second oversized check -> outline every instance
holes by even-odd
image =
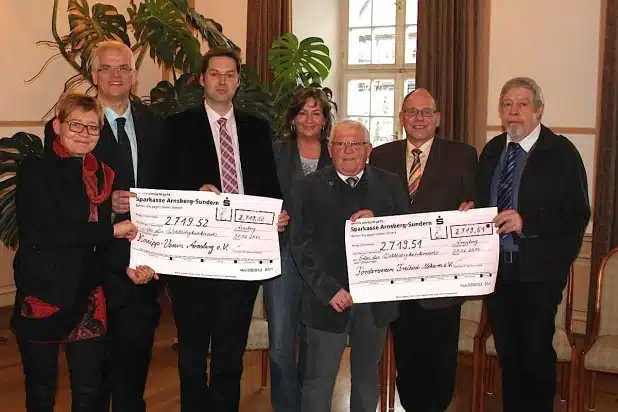
[[[346,247],[350,292],[355,303],[477,295],[489,294],[494,290],[498,266],[499,248],[499,237],[491,221],[497,215],[497,208],[471,209],[465,212],[455,211],[415,214],[364,219],[346,223]]]
[[[177,191],[142,189],[131,189],[137,196],[130,199],[131,217],[138,230],[138,235],[131,243],[130,267],[147,264],[158,273],[183,276],[243,280],[260,280],[274,277],[281,273],[278,234],[276,225],[283,201],[276,199],[223,193],[219,195],[203,191]]]

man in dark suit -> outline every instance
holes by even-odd
[[[555,317],[570,270],[571,265],[578,254],[590,215],[586,174],[582,160],[576,148],[566,137],[557,135],[540,123],[544,108],[542,91],[533,79],[523,77],[510,79],[502,88],[499,103],[500,117],[506,132],[495,137],[485,146],[480,157],[477,181],[478,207],[497,206],[499,212],[494,221],[500,235],[500,257],[497,282],[495,292],[486,298],[489,321],[494,336],[502,371],[503,403],[505,412],[552,412],[556,386],[556,355],[552,342],[555,329]]]
[[[118,41],[105,41],[98,44],[91,57],[91,68],[93,81],[97,88],[97,98],[104,107],[104,125],[97,145],[93,152],[97,159],[109,165],[115,172],[114,191],[112,195],[112,204],[116,222],[129,219],[129,199],[133,194],[129,192],[130,187],[155,188],[157,162],[155,157],[161,154],[163,138],[162,131],[162,121],[145,106],[129,101],[132,87],[136,84],[137,76],[130,48]],[[112,411],[117,412],[139,412],[147,409],[143,398],[151,356],[155,330],[159,320],[160,310],[158,299],[158,282],[150,282],[146,279],[129,278],[123,270],[106,276],[104,284],[108,311],[108,329],[107,382],[111,395]],[[125,239],[115,240],[109,251],[109,257],[115,261],[114,267],[128,267],[131,247]],[[46,146],[51,146],[54,136],[50,121],[46,126]]]
[[[436,109],[436,102],[427,90],[417,88],[404,98],[399,117],[406,133],[406,139],[385,144],[373,150],[370,160],[370,164],[396,173],[408,190],[411,213],[421,213],[460,209],[464,210],[473,206],[474,192],[474,183],[477,161],[476,149],[466,144],[447,140],[434,136],[440,121],[440,114]],[[397,386],[402,406],[408,411],[441,412],[446,410],[452,399],[456,377],[460,313],[462,300],[457,298],[413,300],[400,302],[400,316],[392,325],[397,373]]]
[[[379,395],[378,367],[383,349],[388,326],[397,316],[397,302],[354,304],[348,291],[349,286],[345,247],[345,221],[366,217],[405,214],[409,207],[404,189],[395,175],[365,164],[372,149],[368,131],[360,122],[345,119],[334,126],[328,146],[333,165],[319,170],[300,179],[294,189],[294,215],[291,232],[291,250],[301,274],[310,287],[303,289],[300,318],[306,327],[304,331],[305,357],[301,398],[301,412],[322,412],[331,410],[332,394],[342,355],[349,337],[351,357],[352,384],[350,406],[351,412],[375,412]]]
[[[236,110],[232,104],[232,99],[239,85],[240,59],[237,53],[228,49],[211,49],[203,58],[200,81],[204,88],[205,102],[195,108],[168,118],[166,124],[170,161],[166,166],[163,186],[168,189],[185,190],[203,190],[278,198],[282,197],[278,181],[268,124],[251,115]],[[259,282],[167,276],[178,335],[178,349],[182,412],[208,411],[233,412],[238,411],[243,360],[254,303],[259,287]],[[280,232],[287,224],[287,216],[283,212],[278,224]],[[206,362],[210,346],[210,381],[206,380]]]

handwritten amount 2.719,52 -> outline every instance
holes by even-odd
[[[207,226],[208,222],[208,218],[199,218],[176,216],[166,216],[165,226],[180,226],[191,227],[189,226],[198,227],[203,227]]]
[[[422,247],[422,239],[412,239],[414,240],[391,241],[381,242],[380,251],[399,250],[404,250],[420,248]]]

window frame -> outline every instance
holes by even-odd
[[[402,127],[398,119],[399,110],[405,96],[404,91],[406,79],[416,79],[416,63],[406,63],[405,60],[406,2],[419,0],[399,0],[395,1],[397,9],[395,27],[395,64],[349,64],[349,59],[350,29],[359,29],[366,28],[371,29],[385,26],[375,26],[349,27],[350,0],[341,0],[341,22],[344,35],[342,42],[340,82],[341,86],[341,109],[342,117],[348,117],[348,83],[352,80],[394,79],[394,91],[393,135],[395,140],[401,139],[403,134]],[[365,117],[382,117],[369,114]]]

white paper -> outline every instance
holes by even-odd
[[[495,286],[499,254],[499,236],[491,222],[497,213],[497,208],[471,209],[465,212],[451,211],[362,219],[346,223],[346,248],[350,293],[355,303],[479,295],[492,293]]]
[[[138,265],[148,265],[158,273],[172,275],[235,280],[260,280],[275,277],[281,273],[277,222],[283,200],[261,197],[223,193],[219,195],[203,191],[169,191],[131,188],[137,196],[130,199],[131,219],[138,229],[137,238],[131,242],[130,267],[134,268]]]

